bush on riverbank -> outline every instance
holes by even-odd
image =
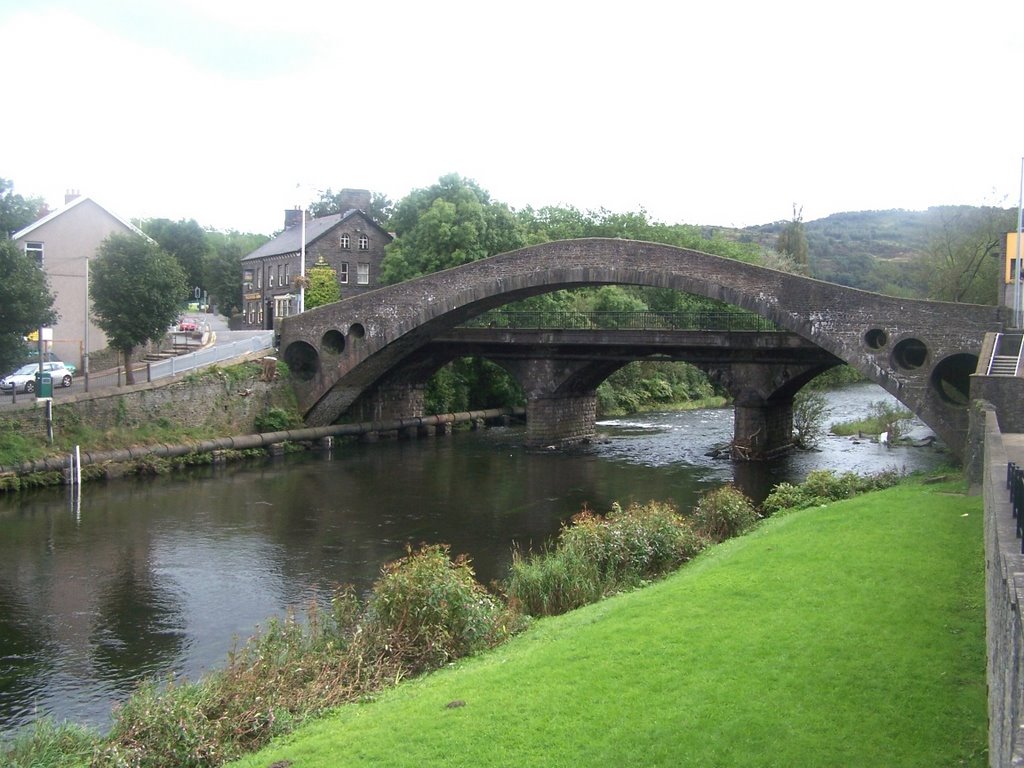
[[[652,501],[645,505],[633,504],[624,510],[616,504],[610,513],[603,517],[585,509],[560,531],[556,544],[547,551],[527,554],[515,551],[509,577],[504,587],[511,603],[530,616],[547,616],[561,614],[668,572],[690,559],[707,545],[707,539],[670,505]]]
[[[849,498],[861,494],[894,486],[900,482],[900,475],[893,469],[867,475],[858,475],[852,472],[847,472],[837,475],[833,470],[816,470],[811,472],[803,483],[797,486],[784,482],[776,485],[762,503],[762,510],[766,516],[777,514],[785,510],[793,510],[826,504],[830,502]]]

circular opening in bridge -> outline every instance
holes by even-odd
[[[888,335],[884,330],[877,328],[871,328],[864,335],[864,341],[867,347],[873,350],[878,350],[884,347],[888,341]]]
[[[332,329],[323,335],[321,342],[321,347],[328,352],[334,354],[340,354],[344,351],[345,345],[345,340],[344,336],[340,331]]]
[[[297,341],[290,344],[285,350],[283,358],[291,374],[304,381],[310,381],[319,371],[319,356],[315,348],[306,342]]]
[[[927,346],[921,341],[915,338],[908,338],[902,340],[896,344],[893,350],[893,360],[896,366],[905,370],[914,370],[919,368],[925,363],[928,352]]]
[[[355,323],[350,326],[349,331],[349,335],[354,338],[359,339],[363,338],[365,335],[365,329],[363,325],[359,323]]]
[[[970,376],[976,371],[978,363],[978,356],[967,353],[958,353],[945,358],[936,365],[931,375],[931,385],[943,401],[953,405],[966,406],[969,402]]]

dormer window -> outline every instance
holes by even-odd
[[[340,236],[339,243],[341,249],[346,250],[350,250],[350,238],[348,234],[343,234]]]
[[[360,235],[359,240],[359,250],[364,251],[368,250],[369,240],[368,242],[368,237],[364,234],[365,235]]]

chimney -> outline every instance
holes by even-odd
[[[342,189],[339,194],[339,213],[345,213],[353,209],[357,209],[365,212],[369,210],[371,199],[371,194],[369,190],[361,189]]]
[[[65,205],[69,204],[81,196],[79,190],[75,190],[67,189],[65,193],[64,200]]]
[[[299,208],[294,208],[292,209],[286,209],[285,212],[284,228],[287,230],[300,225],[303,217],[303,210]],[[306,216],[307,222],[309,219],[308,212],[307,211]]]

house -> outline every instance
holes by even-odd
[[[295,279],[322,259],[335,270],[343,299],[380,286],[380,269],[385,247],[393,238],[367,215],[370,202],[370,191],[345,189],[341,194],[343,212],[311,219],[306,212],[298,209],[285,211],[285,229],[278,235],[242,259],[243,328],[273,329],[275,318],[288,316],[297,312],[299,291]],[[305,236],[305,270],[300,269],[303,232]]]
[[[85,368],[84,354],[107,348],[108,344],[105,334],[87,315],[87,262],[94,259],[102,242],[113,233],[147,236],[126,220],[109,211],[91,198],[68,192],[65,197],[65,205],[14,234],[12,239],[26,254],[34,258],[44,271],[55,299],[54,308],[60,317],[53,327],[53,338],[50,349],[58,358]]]

